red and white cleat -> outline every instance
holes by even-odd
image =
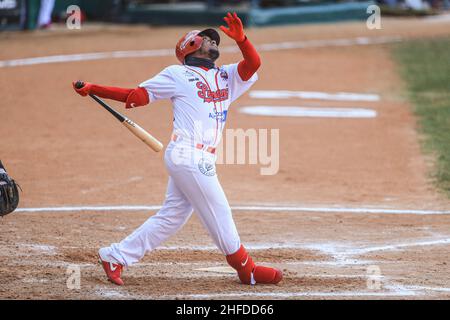
[[[261,284],[278,284],[283,278],[283,276],[282,271],[276,268],[265,267],[261,266],[256,266],[254,270],[252,275],[255,282]]]
[[[99,263],[101,263],[104,270],[109,280],[110,281],[115,284],[121,286],[125,284],[121,278],[121,275],[123,270],[123,266],[120,264],[113,262],[110,261],[102,255],[102,249],[100,249],[98,255],[99,259]]]

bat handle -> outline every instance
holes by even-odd
[[[80,89],[84,87],[85,85],[86,84],[82,81],[78,80],[75,84],[75,88],[78,89]]]

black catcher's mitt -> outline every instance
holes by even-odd
[[[1,161],[0,162],[0,218],[8,214],[13,212],[17,207],[19,203],[19,197],[18,186],[14,180],[9,177]]]

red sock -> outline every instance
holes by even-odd
[[[226,257],[228,263],[232,267],[238,272],[238,276],[242,283],[247,284],[252,284],[252,273],[255,265],[252,259],[247,252],[245,248],[241,245],[240,249],[235,253]]]

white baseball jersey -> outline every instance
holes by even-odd
[[[238,63],[207,70],[198,67],[182,65],[173,65],[166,68],[156,76],[139,85],[148,91],[150,102],[162,99],[170,99],[173,105],[174,121],[174,132],[189,138],[194,142],[216,147],[220,142],[223,129],[225,125],[230,104],[243,94],[257,81],[258,77],[256,73],[247,81],[243,81],[238,73]]]
[[[242,244],[232,216],[231,209],[216,174],[215,165],[216,156],[204,150],[189,146],[182,141],[171,141],[167,146],[164,160],[170,176],[165,200],[161,209],[131,234],[121,241],[101,250],[102,260],[122,264],[127,267],[136,263],[148,252],[153,250],[177,232],[186,222],[195,210],[217,247],[226,255],[235,254]],[[173,105],[175,133],[189,138],[194,142],[215,147],[219,144],[230,104],[250,88],[259,77],[255,74],[247,81],[243,81],[238,74],[237,63],[206,71],[199,67],[176,65],[170,66],[154,77],[139,85],[147,90],[151,102],[161,99],[171,99]]]

